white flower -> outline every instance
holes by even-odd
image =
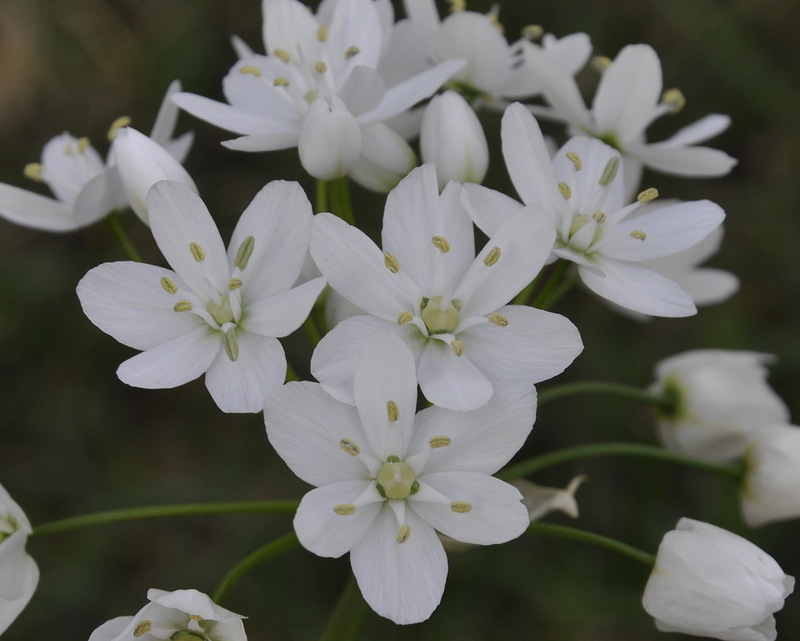
[[[766,365],[773,357],[755,352],[724,350],[695,350],[676,355],[660,361],[655,368],[656,380],[651,387],[652,392],[658,394],[669,392],[675,396],[675,410],[669,414],[661,413],[658,419],[658,430],[661,440],[668,449],[707,460],[722,462],[739,458],[744,454],[747,444],[759,430],[773,424],[788,423],[789,415],[786,405],[766,383]]]
[[[433,98],[426,108],[421,127],[420,142],[422,161],[435,165],[440,190],[451,180],[481,183],[489,167],[489,153],[487,141],[477,116],[461,95],[453,91],[448,91]]]
[[[264,43],[268,55],[254,55],[237,61],[222,83],[229,105],[188,93],[177,94],[173,99],[181,108],[206,121],[243,136],[224,143],[229,148],[247,151],[262,151],[299,147],[301,163],[311,175],[323,181],[350,174],[366,186],[387,191],[416,164],[413,153],[401,136],[391,133],[383,122],[403,112],[430,95],[462,65],[463,61],[447,61],[388,88],[378,69],[391,26],[385,27],[385,5],[368,0],[343,0],[325,3],[316,17],[298,0],[272,0],[264,4]],[[365,162],[377,163],[382,171],[371,174]],[[361,156],[363,147],[370,151],[369,161]],[[405,160],[398,174],[398,157]],[[360,129],[360,139],[353,132]]]
[[[134,616],[117,617],[103,624],[91,634],[88,641],[247,641],[242,621],[243,617],[216,604],[205,594],[193,589],[178,590],[171,592],[151,588],[147,594],[150,603],[145,606]]]
[[[403,625],[427,620],[442,598],[448,563],[436,531],[462,542],[485,545],[505,542],[523,534],[530,520],[516,488],[491,476],[522,446],[534,423],[536,398],[531,385],[510,385],[499,391],[484,407],[470,412],[456,412],[432,406],[415,415],[417,399],[414,356],[394,334],[379,331],[364,343],[355,368],[355,407],[333,400],[317,383],[289,383],[269,396],[264,410],[267,435],[278,453],[301,479],[317,487],[303,497],[293,524],[302,545],[319,556],[338,557],[349,551],[352,568],[364,598],[377,613]]]
[[[91,145],[88,138],[76,138],[67,132],[51,139],[43,149],[41,163],[31,163],[24,169],[27,177],[46,184],[56,197],[50,198],[10,185],[0,183],[0,216],[20,225],[55,232],[67,232],[76,230],[96,222],[113,211],[126,207],[128,203],[112,153],[107,163]],[[192,133],[175,140],[171,139],[177,117],[178,110],[170,101],[171,96],[181,88],[176,80],[169,87],[150,135],[151,139],[168,150],[179,164],[185,158],[192,141]],[[109,132],[109,137],[113,137],[120,122],[129,122],[128,118],[118,119]]]
[[[495,387],[509,381],[539,382],[560,373],[583,349],[577,330],[565,317],[525,306],[505,304],[534,278],[548,254],[554,237],[547,221],[526,209],[500,229],[475,257],[473,225],[459,199],[461,185],[451,182],[440,196],[434,167],[425,165],[412,171],[387,197],[381,250],[362,232],[329,214],[317,214],[312,231],[311,254],[333,289],[367,313],[342,321],[320,341],[312,357],[311,370],[329,394],[345,402],[353,402],[353,373],[360,346],[375,329],[386,328],[401,337],[414,353],[422,392],[431,403],[452,409],[467,410],[477,408],[489,400]]]
[[[78,284],[78,294],[85,313],[98,327],[126,345],[144,352],[124,362],[116,372],[123,382],[143,388],[172,388],[206,374],[206,386],[219,407],[225,412],[259,412],[266,394],[283,384],[286,371],[285,352],[276,337],[287,336],[304,322],[325,283],[320,277],[293,288],[306,257],[312,215],[311,206],[298,184],[274,180],[260,191],[242,215],[233,234],[227,253],[213,220],[201,199],[184,184],[163,181],[152,187],[148,201],[151,227],[156,242],[174,270],[132,262],[105,263],[91,270]]]
[[[0,484],[0,635],[2,635],[25,607],[31,598],[38,584],[39,578],[39,571],[35,562],[27,553],[25,549],[28,536],[32,533],[31,525],[23,511]]]
[[[643,598],[644,609],[655,618],[657,629],[666,632],[676,632],[731,641],[774,641],[777,635],[773,613],[781,609],[787,596],[793,591],[794,579],[784,573],[772,557],[746,539],[713,525],[683,518],[674,530],[666,534],[658,550],[655,566],[646,586]]]
[[[625,46],[604,71],[594,97],[591,110],[586,108],[575,79],[559,69],[541,51],[529,51],[530,65],[536,69],[546,99],[552,106],[552,110],[534,108],[536,113],[566,121],[574,132],[595,136],[619,150],[623,156],[626,193],[633,194],[639,185],[643,166],[669,174],[691,177],[704,177],[726,175],[737,161],[720,150],[696,145],[728,129],[730,117],[718,114],[711,114],[682,129],[665,141],[654,143],[646,142],[645,131],[652,122],[665,114],[677,112],[685,102],[680,91],[673,89],[662,93],[662,73],[659,58],[651,46],[640,44]]]
[[[720,207],[709,201],[682,202],[649,211],[640,209],[659,194],[653,189],[643,191],[633,204],[626,204],[618,152],[596,139],[583,136],[573,137],[560,149],[552,161],[536,119],[521,105],[516,102],[506,110],[502,122],[503,154],[513,183],[524,203],[539,203],[553,223],[557,234],[553,255],[577,263],[581,280],[592,291],[618,305],[647,315],[677,317],[695,314],[696,308],[691,297],[677,283],[642,263],[680,252],[697,244],[723,222],[724,214]],[[488,235],[519,208],[519,204],[473,185],[467,185],[473,220]],[[481,208],[478,204],[483,201],[490,204]]]
[[[800,427],[792,425],[774,425],[758,431],[747,446],[744,454],[745,476],[743,480],[740,498],[741,511],[746,523],[752,527],[763,525],[772,522],[800,517],[800,433]]]

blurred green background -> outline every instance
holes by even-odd
[[[800,5],[794,0],[584,0],[535,2],[501,1],[500,18],[512,40],[522,25],[537,23],[559,36],[583,30],[591,35],[596,53],[613,57],[625,43],[650,43],[662,58],[665,87],[679,86],[688,100],[683,113],[658,121],[649,134],[654,141],[710,112],[730,113],[734,125],[711,143],[740,159],[728,178],[690,181],[647,174],[644,182],[670,197],[714,200],[728,212],[726,243],[710,264],[735,272],[743,281],[739,295],[692,318],[641,323],[626,319],[577,290],[557,308],[579,326],[587,349],[560,381],[590,379],[649,384],[654,361],[683,350],[705,347],[757,350],[779,355],[769,381],[790,406],[795,422],[800,414],[800,272],[796,249],[800,238],[800,42]],[[260,416],[222,415],[199,381],[175,390],[138,390],[118,382],[113,371],[132,352],[98,330],[83,316],[73,288],[92,266],[124,257],[105,223],[66,236],[42,233],[0,222],[0,481],[37,524],[83,512],[128,506],[193,501],[299,498],[306,489],[269,448]],[[134,126],[148,132],[168,82],[179,77],[187,90],[221,100],[220,82],[235,58],[228,39],[235,33],[260,52],[261,7],[255,0],[0,0],[0,181],[35,189],[22,175],[24,164],[38,160],[43,144],[62,131],[89,137],[103,154],[107,128],[120,114],[132,117]],[[450,555],[450,575],[442,604],[426,624],[401,628],[370,614],[361,638],[476,641],[505,639],[623,641],[669,638],[658,632],[639,604],[647,572],[635,562],[576,543],[527,535],[509,544]],[[244,555],[292,528],[288,515],[173,519],[110,525],[31,541],[28,548],[41,567],[42,582],[27,610],[4,636],[11,641],[47,638],[81,641],[104,620],[142,608],[147,588],[212,590],[223,574]],[[708,474],[628,459],[599,459],[561,466],[535,477],[539,483],[563,486],[578,472],[591,478],[578,492],[582,515],[576,524],[652,551],[682,515],[708,521],[745,535],[774,556],[787,573],[800,576],[800,520],[749,531],[739,519],[735,486]],[[255,571],[235,588],[224,605],[251,618],[246,624],[251,640],[299,641],[319,636],[349,571],[347,559],[320,559],[298,548]],[[295,151],[250,155],[228,151],[218,145],[230,135],[182,114],[178,131],[195,130],[196,143],[186,163],[225,236],[261,185],[275,178],[300,180],[310,194],[314,186],[300,171]],[[610,440],[654,443],[653,421],[648,409],[617,399],[588,397],[544,405],[522,457],[568,445]],[[511,191],[498,149],[499,115],[483,114],[494,157],[488,184]],[[793,596],[777,618],[780,639],[800,639],[800,595]],[[384,198],[355,189],[356,217],[378,228]],[[122,220],[150,262],[161,261],[146,229],[131,214]],[[285,341],[301,373],[311,351],[300,336]],[[580,76],[590,91],[597,78],[588,70]],[[491,3],[475,1],[468,8],[486,12]]]

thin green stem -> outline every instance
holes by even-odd
[[[558,450],[531,458],[503,469],[495,476],[507,481],[526,476],[568,461],[601,456],[625,456],[643,458],[692,467],[730,478],[738,482],[743,478],[743,467],[739,465],[730,465],[714,463],[672,452],[656,446],[618,442],[591,444]]]
[[[523,305],[527,303],[541,279],[541,272],[512,300],[511,304],[518,305]]]
[[[299,545],[296,533],[293,531],[267,544],[246,557],[231,569],[223,578],[216,588],[212,596],[213,601],[219,604],[226,597],[228,593],[241,579],[258,566],[275,557]]]
[[[351,203],[349,178],[347,176],[337,179],[328,183],[330,188],[331,212],[338,216],[351,225],[355,225],[355,219]]]
[[[320,333],[315,321],[314,316],[313,310],[306,319],[303,325],[306,334],[312,342],[315,347],[321,339]]]
[[[549,310],[566,294],[576,285],[579,279],[579,274],[576,272],[567,278],[562,280],[555,289],[553,289],[546,300],[540,305],[540,309]]]
[[[655,556],[649,553],[614,539],[568,526],[547,523],[533,522],[528,528],[528,532],[536,534],[584,542],[606,548],[640,562],[650,567],[655,566]]]
[[[581,381],[550,387],[539,391],[537,404],[541,405],[548,402],[569,396],[588,393],[594,393],[612,395],[639,401],[650,404],[660,411],[669,414],[674,410],[676,400],[673,392],[667,392],[660,394],[654,394],[637,387],[624,384],[595,381]]]
[[[106,218],[114,234],[128,257],[135,262],[143,262],[141,256],[135,248],[127,233],[123,227],[118,214],[116,211],[112,211]]]
[[[569,266],[569,262],[564,260],[560,260],[554,267],[550,276],[541,291],[532,304],[533,307],[545,309],[551,304],[550,300],[554,292],[561,282],[563,276]]]
[[[122,521],[155,518],[185,516],[239,514],[293,514],[300,502],[293,500],[278,501],[209,503],[179,504],[125,508],[81,515],[36,526],[31,537],[55,534],[86,527]]]
[[[370,609],[361,594],[353,575],[351,574],[345,587],[322,635],[319,641],[355,641],[365,616]]]
[[[292,366],[287,362],[286,382],[292,382],[301,380],[297,374]]]
[[[326,212],[329,210],[328,199],[328,188],[329,184],[327,181],[317,180],[316,183],[315,206],[315,213]]]

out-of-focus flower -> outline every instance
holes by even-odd
[[[746,539],[713,525],[683,518],[674,530],[666,534],[659,547],[654,569],[647,583],[643,598],[644,609],[654,618],[658,629],[665,632],[675,632],[730,641],[774,641],[777,635],[773,613],[781,609],[787,596],[794,590],[794,578],[785,574],[772,557]]]
[[[658,430],[661,440],[668,449],[707,460],[721,462],[737,459],[743,455],[749,441],[762,429],[774,424],[788,423],[789,415],[786,405],[766,383],[766,365],[774,357],[756,352],[724,350],[695,350],[676,355],[660,361],[655,368],[656,380],[650,390],[657,394],[671,393],[675,399],[674,411],[668,413],[660,412],[658,419]]]
[[[146,595],[150,603],[143,607],[136,615],[118,617],[103,624],[91,634],[88,641],[246,641],[247,638],[242,621],[244,617],[215,604],[207,595],[192,589],[177,590],[170,592],[151,588]]]
[[[29,602],[38,584],[39,578],[39,570],[35,562],[27,553],[25,549],[28,536],[33,532],[25,513],[0,484],[0,636],[7,629]]]
[[[332,399],[318,384],[307,382],[288,383],[268,396],[264,412],[267,434],[272,445],[296,475],[316,487],[303,497],[293,523],[301,544],[319,556],[338,557],[349,551],[354,574],[365,600],[379,614],[403,625],[427,620],[443,596],[448,561],[436,531],[462,542],[482,545],[502,543],[520,536],[530,523],[518,489],[492,476],[523,444],[535,420],[536,395],[531,385],[505,385],[483,408],[462,413],[432,406],[415,415],[417,400],[416,367],[412,353],[396,335],[379,330],[365,342],[356,362],[354,387],[355,407]]]
[[[284,382],[286,371],[285,353],[277,337],[287,336],[304,322],[326,281],[320,277],[294,287],[307,254],[312,215],[311,206],[299,184],[275,180],[262,189],[243,213],[235,229],[227,253],[217,229],[202,200],[184,184],[162,180],[149,191],[148,208],[153,237],[174,270],[133,262],[106,263],[91,270],[78,284],[78,294],[85,313],[95,325],[124,344],[144,352],[124,362],[116,372],[123,382],[143,388],[172,388],[206,374],[206,386],[219,407],[226,412],[259,412],[266,395]]]
[[[800,517],[800,434],[800,427],[789,425],[774,425],[758,431],[748,445],[744,454],[745,474],[740,495],[742,516],[747,524],[754,527],[777,521]]]
[[[588,478],[584,475],[580,475],[573,478],[565,488],[556,488],[539,485],[526,479],[519,479],[511,483],[523,494],[523,503],[528,509],[531,522],[539,520],[551,512],[558,511],[576,519],[579,515],[578,505],[575,497],[575,493],[581,484]]]

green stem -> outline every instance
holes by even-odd
[[[576,285],[579,279],[579,275],[577,271],[567,278],[561,281],[555,289],[551,291],[547,299],[540,304],[540,309],[549,310],[567,293]]]
[[[518,305],[523,305],[527,303],[541,279],[541,272],[512,300],[511,304]]]
[[[309,338],[312,342],[315,347],[321,339],[320,331],[317,326],[314,318],[314,314],[313,310],[306,319],[303,326],[306,333]]]
[[[640,562],[650,567],[655,566],[655,556],[625,543],[600,535],[575,528],[555,524],[535,522],[528,527],[528,532],[554,537],[580,541],[606,548]]]
[[[280,513],[291,514],[295,512],[300,502],[292,500],[277,501],[211,503],[180,504],[126,508],[81,515],[36,526],[31,537],[54,534],[76,529],[120,521],[181,516],[237,514],[275,514]]]
[[[112,211],[107,217],[107,220],[113,232],[127,255],[132,261],[139,262],[143,262],[141,257],[135,248],[132,242],[123,227],[118,214],[116,211]]]
[[[260,565],[284,552],[295,547],[300,544],[295,533],[291,532],[267,544],[246,557],[228,572],[216,588],[212,596],[213,601],[219,604],[227,595],[230,590],[247,574]]]
[[[714,463],[672,452],[656,446],[617,442],[591,444],[558,450],[550,453],[534,457],[508,467],[499,472],[496,476],[507,481],[526,476],[568,461],[601,456],[627,456],[657,460],[697,468],[736,480],[741,481],[743,474],[742,465],[729,465]]]
[[[369,609],[358,587],[353,575],[351,574],[345,587],[322,635],[319,641],[355,641],[364,618]]]
[[[595,381],[581,381],[547,388],[538,392],[538,405],[565,397],[587,393],[595,393],[613,395],[652,404],[659,411],[669,414],[674,411],[676,401],[674,393],[668,391],[661,394],[654,394],[637,387],[624,384]]]
[[[351,203],[349,178],[346,176],[327,183],[330,188],[331,213],[335,214],[351,225],[355,225],[355,219]]]
[[[557,263],[542,290],[532,304],[533,307],[544,309],[548,308],[552,301],[550,300],[560,283],[563,276],[570,263],[562,259]]]
[[[291,365],[287,362],[286,382],[293,382],[301,380]]]
[[[329,210],[328,201],[328,189],[329,181],[317,180],[316,183],[315,206],[315,213],[326,212]]]

